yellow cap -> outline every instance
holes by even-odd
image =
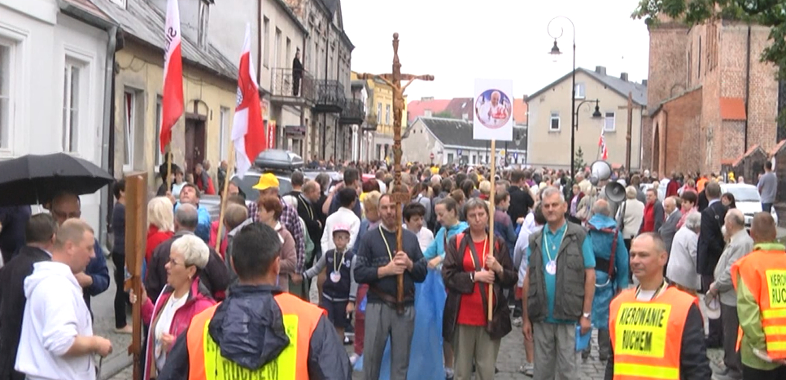
[[[279,188],[279,182],[275,175],[271,173],[266,173],[260,176],[259,182],[252,188],[258,190],[265,190],[272,187]]]

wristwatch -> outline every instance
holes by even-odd
[[[584,313],[581,315],[585,318],[590,319],[591,313],[587,312],[589,313]]]

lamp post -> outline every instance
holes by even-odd
[[[592,115],[592,119],[599,119],[603,117],[599,109],[599,100],[597,99],[595,100],[585,100],[579,103],[576,107],[574,111],[575,117],[575,124],[574,128],[577,130],[578,129],[579,121],[578,113],[582,105],[586,103],[595,103],[595,109]]]
[[[575,117],[575,96],[576,62],[576,50],[575,35],[576,37],[575,25],[570,19],[564,16],[557,16],[550,20],[547,26],[547,31],[550,37],[555,39],[550,54],[556,57],[562,54],[557,44],[557,39],[563,36],[563,30],[561,27],[558,35],[552,35],[550,26],[552,22],[560,18],[569,21],[572,27],[573,37],[573,42],[572,46],[573,52],[572,75],[571,108],[571,143],[570,164],[571,184],[575,179],[575,171],[574,167],[575,159],[575,124],[576,126]]]

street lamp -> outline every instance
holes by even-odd
[[[547,26],[547,31],[550,37],[554,39],[554,44],[549,54],[550,54],[555,58],[562,54],[558,46],[557,41],[563,34],[563,30],[561,27],[558,35],[552,35],[550,27],[551,23],[557,19],[564,19],[571,23],[573,35],[573,42],[572,47],[573,51],[572,74],[571,108],[571,143],[570,164],[571,184],[575,179],[575,170],[574,166],[575,162],[575,127],[576,123],[575,112],[576,109],[575,104],[575,97],[576,86],[575,82],[576,76],[576,50],[575,35],[576,37],[575,25],[570,19],[564,16],[557,16],[550,20]]]
[[[575,130],[578,130],[579,120],[578,114],[581,107],[583,105],[586,103],[595,103],[595,109],[592,115],[592,119],[601,119],[602,115],[599,108],[599,100],[597,99],[595,100],[585,100],[579,103],[576,107],[574,112],[575,114],[575,124],[574,126]]]

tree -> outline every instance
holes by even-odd
[[[434,114],[434,117],[452,119],[456,119],[449,111],[445,110],[438,113]]]
[[[578,173],[582,171],[586,165],[584,161],[583,152],[582,147],[581,149],[580,145],[575,153],[574,162],[574,173]]]
[[[676,20],[681,20],[690,26],[717,19],[726,20],[736,20],[770,27],[769,39],[772,43],[762,51],[761,60],[773,63],[778,69],[778,79],[786,79],[786,4],[781,0],[640,0],[639,4],[631,17],[635,19],[645,19],[646,24],[651,27],[657,27],[660,14]]]

